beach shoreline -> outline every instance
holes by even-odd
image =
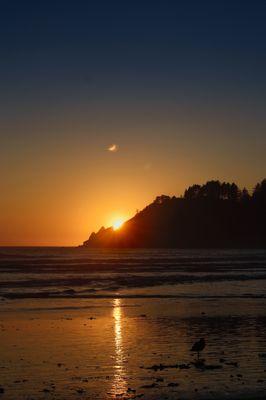
[[[180,400],[240,400],[263,399],[266,388],[266,345],[265,251],[240,251],[179,251],[168,250],[76,252],[71,249],[36,249],[10,250],[0,257],[1,293],[0,310],[1,373],[0,386],[3,391],[0,396],[7,400],[82,399],[109,400],[113,399]],[[189,350],[198,338],[205,338],[206,346],[199,355],[200,364],[195,353]]]

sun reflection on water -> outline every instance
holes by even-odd
[[[113,393],[117,395],[117,394],[121,394],[126,392],[127,388],[126,373],[124,363],[125,362],[124,355],[123,343],[122,326],[122,316],[121,299],[114,299],[113,306],[114,328],[115,352],[114,376],[112,388]]]

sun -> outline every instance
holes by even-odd
[[[112,225],[113,229],[116,230],[120,229],[123,225],[124,224],[124,220],[121,218],[119,218],[115,220]]]

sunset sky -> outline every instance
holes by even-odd
[[[14,1],[2,2],[0,11],[0,46],[1,50],[0,73],[0,163],[1,183],[0,206],[0,245],[77,245],[87,239],[91,231],[110,225],[118,218],[129,218],[160,194],[180,195],[188,185],[214,179],[233,181],[250,189],[266,175],[266,117],[265,113],[266,65],[266,3],[258,0],[250,1],[166,1],[80,1]]]

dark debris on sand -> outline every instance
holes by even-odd
[[[156,364],[150,367],[145,368],[148,369],[150,369],[156,372],[156,371],[160,370],[161,371],[165,369],[178,368],[179,368],[181,367],[177,364],[172,364],[166,365],[168,364],[161,364],[161,363],[157,365]]]
[[[149,384],[141,386],[142,389],[149,389],[159,387],[159,385],[155,383],[151,383],[153,384]]]
[[[179,386],[179,383],[174,382],[170,382],[170,384],[169,382],[167,386],[170,387],[175,387]]]
[[[156,372],[165,370],[170,369],[189,369],[193,366],[198,369],[202,371],[209,370],[219,370],[223,368],[223,365],[219,364],[206,364],[204,360],[197,360],[195,361],[190,363],[184,364],[165,364],[159,363],[161,364],[155,364],[149,367],[146,367],[146,369],[152,370]],[[238,363],[233,362],[229,362],[225,364],[227,365],[231,365],[237,367],[238,367]]]

